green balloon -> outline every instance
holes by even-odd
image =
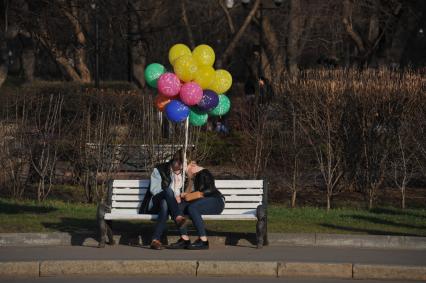
[[[209,113],[210,115],[215,116],[222,116],[226,114],[230,109],[231,103],[229,99],[226,95],[222,94],[220,95],[219,96],[219,102],[217,106],[212,110]]]
[[[208,114],[200,111],[199,109],[195,108],[191,108],[190,110],[189,119],[189,123],[193,126],[202,126],[207,123],[208,118]]]
[[[157,82],[159,77],[166,72],[166,70],[164,66],[160,64],[156,63],[152,63],[147,66],[144,72],[144,75],[145,79],[149,86],[154,87],[152,88],[157,88]]]

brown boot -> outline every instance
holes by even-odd
[[[155,250],[159,250],[163,249],[161,242],[158,240],[152,240],[151,245],[150,243],[150,248]]]

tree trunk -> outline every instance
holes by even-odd
[[[9,66],[8,57],[8,53],[7,42],[5,36],[6,35],[2,32],[0,32],[0,88],[5,81],[7,77],[8,71],[8,64]]]
[[[55,59],[60,66],[63,71],[63,72],[68,78],[69,79],[76,82],[80,82],[81,80],[80,76],[79,75],[76,71],[71,64],[70,59],[60,55],[56,55],[55,58]],[[55,55],[53,51],[52,53]]]
[[[139,88],[145,87],[144,71],[145,69],[147,58],[147,47],[145,43],[141,38],[141,30],[142,26],[140,13],[139,11],[143,10],[145,5],[141,0],[129,1],[129,8],[133,9],[129,13],[130,20],[129,25],[130,34],[129,38],[130,42],[130,50],[132,77],[133,80]]]
[[[328,192],[327,194],[327,210],[328,212],[331,208],[331,196]]]
[[[397,24],[396,30],[392,37],[392,41],[389,47],[385,52],[386,62],[392,66],[390,67],[399,67],[401,63],[402,56],[406,47],[409,38],[412,32],[413,28],[416,29],[416,19],[407,9],[403,9],[400,20]]]
[[[296,207],[296,201],[297,191],[294,187],[293,189],[291,203],[291,207],[294,208]]]
[[[22,35],[21,33],[21,41],[23,46],[22,61],[22,66],[25,76],[25,81],[29,83],[30,83],[34,80],[35,60],[34,44],[29,34],[27,35]]]
[[[296,75],[299,70],[298,65],[299,55],[301,51],[299,48],[299,41],[301,36],[302,30],[302,20],[301,5],[300,0],[290,0],[290,17],[289,26],[288,41],[287,50],[288,68],[290,75]]]
[[[217,68],[223,68],[227,63],[228,59],[231,55],[245,32],[248,26],[254,17],[256,12],[258,9],[261,2],[261,0],[256,0],[253,5],[252,8],[249,13],[245,19],[243,24],[238,31],[234,36],[221,57],[217,60],[216,65]]]
[[[401,188],[401,208],[404,209],[406,208],[405,204],[406,192],[406,188],[404,184]]]
[[[91,81],[91,75],[86,63],[86,37],[83,32],[83,28],[80,22],[79,17],[78,9],[76,4],[72,1],[70,2],[71,8],[70,12],[64,7],[64,13],[70,22],[73,28],[75,37],[77,42],[77,47],[75,51],[75,67],[79,75],[81,82],[87,83]]]
[[[273,27],[268,16],[264,16],[263,21],[263,28],[265,44],[264,45],[264,50],[263,56],[267,57],[267,59],[262,58],[262,69],[266,78],[273,84],[271,86],[275,94],[280,94],[279,84],[273,83],[275,81],[281,78],[285,71],[285,58],[284,51],[279,42],[276,32]]]
[[[186,1],[187,0],[181,0],[182,19],[183,19],[188,37],[191,49],[194,49],[195,47],[194,39],[191,27],[187,16]]]
[[[374,4],[374,10],[372,15],[370,18],[369,22],[368,43],[369,48],[374,48],[374,43],[378,40],[379,36],[380,29],[379,24],[379,7],[380,3],[376,0],[375,0],[373,6]],[[368,61],[370,61],[368,63],[374,67],[377,67],[378,64],[375,51],[371,51],[370,57]]]
[[[373,207],[374,191],[374,189],[372,188],[370,188],[369,197],[369,201],[368,208],[370,211]]]

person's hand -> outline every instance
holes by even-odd
[[[181,203],[181,196],[177,196],[175,197],[177,202],[177,203]]]
[[[185,196],[189,193],[184,192],[182,193],[181,193],[180,197],[184,199],[185,199]]]

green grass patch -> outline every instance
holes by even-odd
[[[321,208],[308,207],[291,209],[281,205],[269,205],[269,218],[268,227],[270,232],[285,233],[329,233],[352,234],[399,235],[418,236],[426,236],[426,209],[408,209],[404,210],[392,208],[378,208],[370,211],[361,209],[345,208],[333,209],[329,212]],[[15,232],[85,232],[96,231],[96,206],[91,204],[73,203],[50,200],[39,204],[34,201],[18,201],[0,198],[0,233]],[[255,232],[255,226],[253,221],[209,221],[206,228],[211,232]],[[146,222],[142,224],[138,222],[120,222],[114,224],[114,231],[140,231],[148,228],[152,229],[152,223]]]

